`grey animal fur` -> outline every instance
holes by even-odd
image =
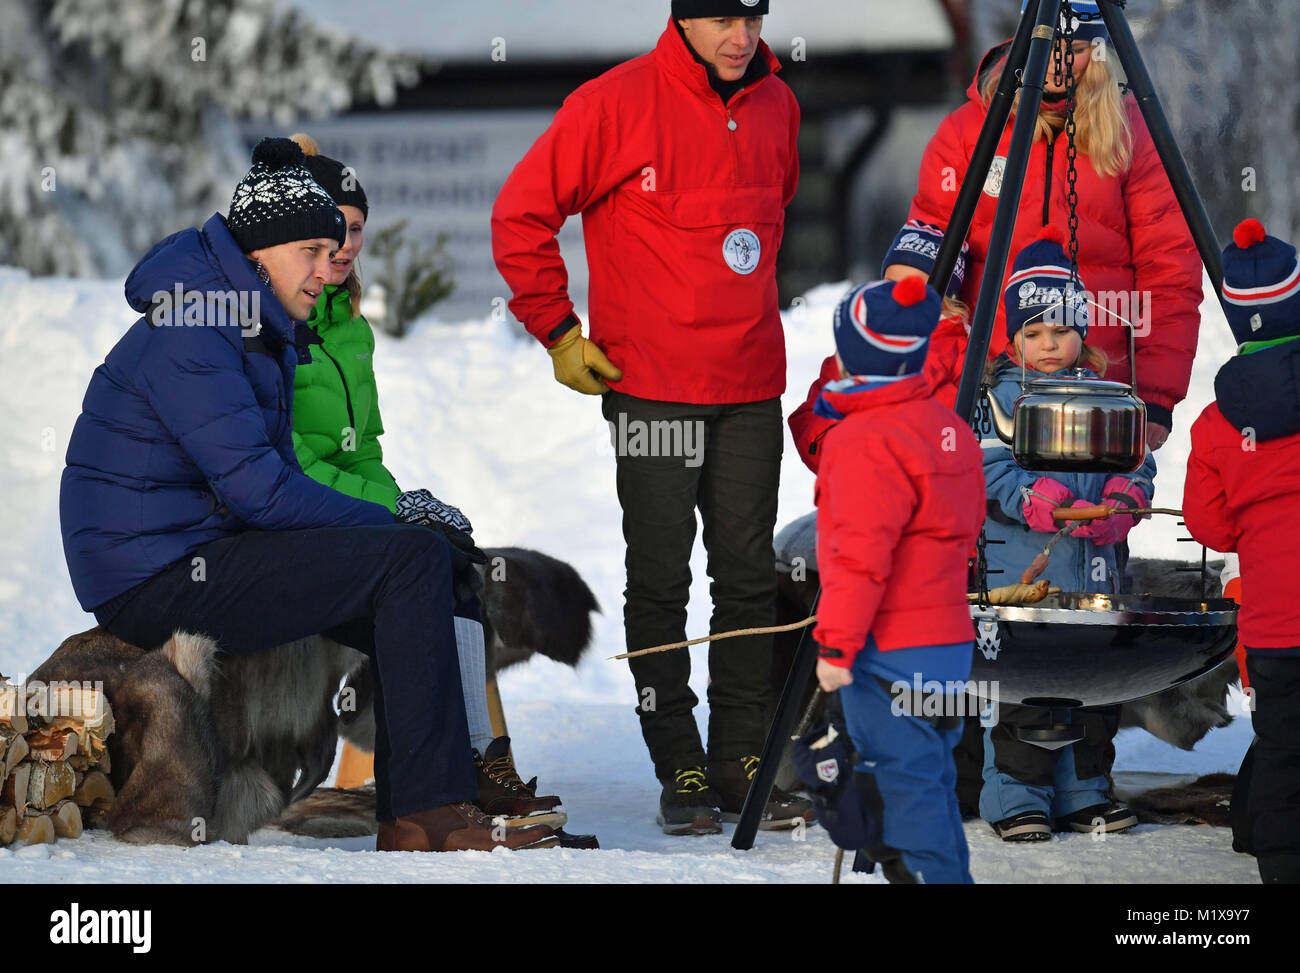
[[[340,734],[373,750],[374,722],[367,656],[322,636],[312,636],[259,653],[219,654],[217,643],[205,636],[179,631],[154,652],[131,646],[99,627],[68,637],[32,675],[30,679],[101,682],[114,711],[117,731],[109,737],[110,773],[117,795],[105,824],[120,840],[140,844],[166,843],[188,845],[218,840],[244,844],[252,832],[276,819],[288,805],[308,795],[330,772]],[[592,592],[569,565],[534,551],[503,549],[489,553],[489,583],[483,600],[490,672],[494,645],[506,661],[496,660],[498,669],[540,652],[574,666],[591,639],[590,610],[599,610]],[[355,691],[341,717],[335,708],[343,681]],[[568,614],[558,631],[551,623],[555,611]],[[490,580],[492,566],[504,567],[505,579]]]

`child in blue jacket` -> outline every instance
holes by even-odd
[[[1072,719],[1083,724],[1085,739],[1055,751],[1019,741],[1014,728],[1043,722],[1044,711],[1035,707],[1002,706],[998,725],[985,730],[984,784],[980,797],[980,814],[1005,841],[1048,840],[1053,830],[1119,831],[1137,823],[1130,809],[1107,799],[1109,765],[1113,759],[1112,740],[1118,729],[1118,709],[1075,710]],[[1088,302],[1070,286],[1070,268],[1058,230],[1051,229],[1019,253],[1004,292],[1008,349],[989,364],[988,386],[997,402],[1010,414],[1025,382],[1068,368],[1085,368],[1085,376],[1095,378],[1105,370],[1106,357],[1084,343],[1088,325]],[[1062,525],[1051,516],[1055,508],[1104,504],[1120,509],[1149,507],[1155,468],[1150,453],[1136,473],[1120,476],[1097,473],[1038,473],[1025,470],[1014,461],[1011,449],[997,439],[984,441],[983,457],[988,503],[985,531],[989,542],[985,554],[996,584],[1015,583]],[[1064,591],[1118,593],[1122,585],[1114,550],[1135,524],[1136,516],[1118,513],[1080,526],[1054,546],[1046,576]]]

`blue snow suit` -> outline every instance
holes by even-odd
[[[69,442],[60,493],[61,533],[72,584],[81,606],[89,611],[153,576],[206,542],[248,531],[394,524],[394,515],[380,504],[355,499],[316,482],[302,472],[293,447],[292,397],[296,364],[309,360],[307,326],[291,321],[269,286],[262,284],[218,213],[201,228],[180,231],[159,242],[142,258],[126,280],[125,295],[132,308],[146,315],[135,322],[93,374]],[[260,329],[244,327],[235,309],[241,296],[247,308],[257,301]],[[174,300],[179,285],[184,299]]]
[[[1072,717],[1084,723],[1087,739],[1053,752],[1017,740],[1012,724],[1035,722],[1045,711],[1022,707],[1003,706],[1001,723],[984,731],[984,783],[980,797],[980,815],[991,824],[1027,811],[1041,811],[1056,819],[1104,802],[1108,783],[1105,773],[1109,762],[1106,756],[1119,723],[1113,709],[1077,711]],[[1030,529],[1024,517],[1022,487],[1030,487],[1043,475],[1066,485],[1075,497],[1097,505],[1103,500],[1103,487],[1113,474],[1093,473],[1040,473],[1022,469],[1014,460],[1011,448],[995,437],[982,441],[988,508],[985,530],[987,539],[1004,541],[985,548],[989,569],[1004,572],[990,575],[990,587],[1015,583],[1053,535]],[[1054,547],[1044,576],[1065,591],[1118,593],[1121,589],[1113,545],[1098,546],[1091,540],[1065,536]],[[993,362],[992,394],[1009,415],[1021,390],[1022,367],[1004,354]],[[1130,478],[1151,498],[1156,465],[1149,451],[1142,465]],[[1027,382],[1045,374],[1028,368],[1023,373]]]

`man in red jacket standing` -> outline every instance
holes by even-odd
[[[1240,223],[1223,255],[1223,290],[1229,324],[1239,344],[1239,353],[1222,367],[1215,379],[1216,398],[1193,424],[1183,503],[1186,527],[1196,540],[1217,551],[1240,554],[1241,606],[1238,628],[1254,698],[1253,771],[1243,764],[1242,775],[1249,775],[1243,830],[1234,823],[1234,849],[1253,851],[1264,883],[1300,883],[1300,607],[1295,596],[1300,567],[1300,534],[1294,517],[1300,498],[1300,265],[1295,247],[1267,234],[1254,219]]]
[[[496,201],[492,221],[495,260],[514,295],[509,307],[553,357],[556,380],[584,394],[598,394],[614,440],[626,552],[625,630],[629,649],[684,640],[697,506],[701,515],[714,607],[713,632],[770,624],[774,617],[773,533],[783,436],[779,398],[785,383],[785,354],[775,272],[785,213],[797,183],[798,108],[792,93],[775,75],[781,65],[759,37],[769,0],[672,0],[672,16],[654,51],[618,66],[576,90],[508,179]],[[751,636],[720,643],[710,651],[708,752],[695,724],[687,653],[662,653],[632,660],[642,730],[663,789],[658,818],[666,833],[713,833],[742,806],[766,730],[771,637]],[[566,218],[581,212],[590,277],[590,336],[585,338],[567,293],[567,275],[555,237]],[[811,814],[810,805],[777,791],[768,807],[765,826],[788,825]]]

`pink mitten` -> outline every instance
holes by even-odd
[[[1052,511],[1059,507],[1067,506],[1073,497],[1072,492],[1064,484],[1046,477],[1040,477],[1032,486],[1032,493],[1024,499],[1023,511],[1027,524],[1035,531],[1054,533],[1064,525],[1053,520]]]
[[[1139,518],[1131,514],[1118,512],[1127,509],[1147,508],[1150,504],[1145,492],[1133,481],[1120,477],[1112,477],[1104,484],[1102,504],[1118,511],[1107,518],[1093,521],[1075,530],[1071,536],[1092,539],[1095,545],[1101,546],[1117,544],[1124,540]]]

